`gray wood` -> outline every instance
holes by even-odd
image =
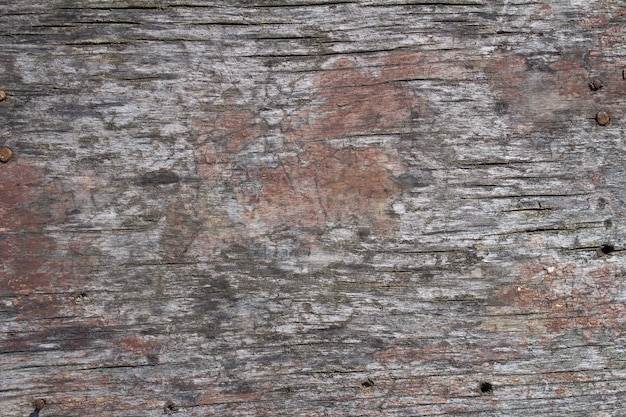
[[[11,417],[33,412],[37,398],[47,401],[40,416],[155,416],[167,413],[190,416],[620,416],[626,408],[625,150],[626,58],[624,3],[617,1],[313,1],[175,1],[15,0],[0,2],[0,89],[7,93],[0,105],[0,145],[13,149],[13,158],[0,166],[0,415]],[[611,121],[601,126],[598,111],[606,111]]]

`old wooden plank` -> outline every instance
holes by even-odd
[[[0,400],[3,416],[24,416],[33,411],[36,399],[46,399],[40,415],[154,416],[168,413],[184,415],[289,416],[533,415],[614,416],[626,409],[624,232],[626,47],[623,43],[626,9],[617,1],[506,1],[499,4],[477,0],[415,1],[171,1],[19,0],[0,5],[0,88],[7,93],[0,105],[0,145],[13,149],[14,157],[0,165]],[[598,124],[597,112],[606,111],[611,121]]]

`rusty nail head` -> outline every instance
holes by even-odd
[[[6,93],[4,91],[0,90],[0,102],[5,100],[6,98]]]
[[[596,91],[600,90],[603,86],[603,84],[601,80],[597,79],[593,79],[593,80],[589,82],[589,87],[592,91]]]
[[[46,405],[46,401],[43,399],[38,399],[34,401],[35,408],[42,410]]]
[[[608,125],[610,122],[610,117],[607,111],[602,110],[598,112],[597,113],[595,119],[599,125],[604,126]]]
[[[9,161],[12,157],[13,156],[13,152],[10,148],[6,147],[2,147],[1,149],[0,147],[0,162],[5,163]]]

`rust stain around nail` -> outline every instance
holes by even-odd
[[[0,91],[0,102],[1,102],[5,100],[7,96],[5,92],[1,90]]]
[[[13,152],[10,148],[6,147],[2,147],[1,149],[0,147],[0,162],[5,163],[9,161],[12,157],[13,156]]]
[[[604,126],[608,125],[610,122],[610,118],[609,113],[603,110],[598,112],[597,113],[595,119],[599,125]]]

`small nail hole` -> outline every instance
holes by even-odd
[[[87,293],[85,292],[79,292],[74,298],[74,302],[77,304],[85,304],[89,302],[89,298]]]
[[[31,413],[30,412],[29,417],[39,417],[39,414],[42,409],[46,407],[46,401],[43,399],[38,399],[34,401],[35,410]]]
[[[602,81],[598,79],[594,79],[589,83],[589,87],[592,91],[596,91],[600,90],[603,86],[603,85]]]
[[[487,382],[481,382],[480,385],[480,389],[481,393],[485,394],[489,394],[493,392],[493,386],[491,383]]]
[[[368,377],[365,381],[361,382],[361,387],[364,388],[371,388],[375,385],[372,379]]]
[[[604,254],[607,255],[615,251],[615,247],[613,245],[609,244],[605,244],[600,247],[600,251]]]
[[[172,414],[176,412],[177,412],[178,409],[172,401],[167,401],[164,407],[164,413],[167,414]]]

